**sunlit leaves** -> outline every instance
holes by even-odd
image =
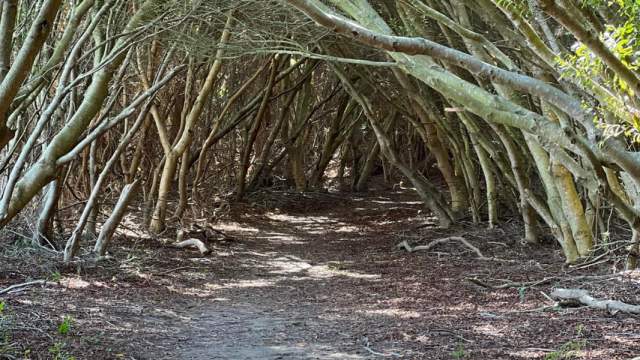
[[[578,81],[584,87],[593,90],[599,87],[599,104],[596,108],[598,115],[595,122],[598,127],[603,129],[606,136],[618,136],[623,135],[635,142],[640,142],[640,114],[634,101],[636,95],[622,79],[608,69],[603,60],[592,52],[587,46],[581,43],[575,43],[571,49],[571,53],[558,59],[565,78],[570,77]],[[606,24],[604,33],[600,34],[600,39],[614,56],[618,58],[628,68],[637,71],[640,67],[640,43],[638,42],[639,24],[630,20],[620,19],[625,22],[618,24]],[[590,1],[591,5],[623,6],[624,1],[619,1],[614,4],[599,4]]]

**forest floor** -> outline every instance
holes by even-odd
[[[204,239],[213,250],[207,257],[139,235],[131,228],[130,235],[117,238],[111,259],[99,262],[83,261],[65,269],[44,253],[31,251],[4,243],[0,249],[0,289],[34,279],[46,279],[45,283],[0,296],[0,358],[103,359],[467,359],[629,359],[640,355],[640,317],[585,308],[559,309],[545,296],[555,287],[579,287],[591,291],[594,296],[640,303],[640,273],[596,277],[611,272],[611,261],[581,269],[565,267],[556,245],[530,246],[519,243],[519,224],[509,222],[489,231],[469,224],[443,231],[430,224],[414,194],[402,191],[364,194],[301,194],[277,192],[256,194],[245,204],[232,206],[230,213],[210,225],[226,235]],[[454,235],[463,237],[493,260],[480,260],[469,249],[456,242],[442,243],[431,250],[409,253],[394,246],[404,240],[415,245]],[[478,283],[511,286],[496,290]]]

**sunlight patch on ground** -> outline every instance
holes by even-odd
[[[242,232],[259,233],[260,230],[254,227],[248,226],[248,225],[235,222],[225,222],[227,223],[215,224],[211,226],[213,229],[225,232]]]
[[[313,266],[306,271],[313,278],[328,278],[332,277],[341,276],[352,278],[361,279],[380,279],[382,275],[376,274],[364,274],[345,270],[335,269],[328,266],[330,265],[322,265],[318,266]]]
[[[374,223],[377,225],[392,225],[398,223],[398,221],[379,221]]]
[[[530,359],[539,358],[549,353],[549,351],[544,351],[540,349],[523,349],[521,350],[513,351],[509,351],[508,354],[513,357],[515,358],[519,358]]]
[[[60,280],[61,285],[67,288],[74,289],[80,289],[89,287],[92,284],[88,282],[79,278],[65,278]]]
[[[255,236],[254,239],[264,239],[275,244],[292,244],[301,245],[306,243],[302,241],[297,238],[293,236],[285,234],[279,233],[261,233],[261,236]]]
[[[205,283],[196,287],[182,288],[171,285],[167,287],[168,290],[176,293],[198,297],[211,297],[218,291],[230,289],[249,288],[260,288],[274,286],[276,285],[276,281],[261,279],[257,279],[253,280],[243,280],[235,282],[222,284],[218,283]],[[219,297],[212,300],[219,301],[226,301],[229,299]]]
[[[360,229],[359,228],[354,226],[344,225],[345,226],[340,226],[335,229],[334,232],[339,233],[355,233],[360,232]]]
[[[315,224],[325,226],[328,224],[336,222],[334,220],[326,216],[301,216],[282,214],[266,213],[265,217],[271,220],[280,221],[295,224]]]
[[[291,259],[287,257],[280,257],[266,262],[267,265],[277,268],[278,269],[270,271],[270,273],[275,274],[281,274],[296,273],[301,272],[308,269],[312,267],[309,263],[302,261],[298,261]]]
[[[213,290],[223,289],[240,288],[258,288],[271,286],[275,286],[275,281],[268,280],[264,279],[255,279],[253,280],[242,280],[237,282],[224,284],[214,284],[208,283],[204,285],[205,288]]]
[[[485,324],[478,326],[474,326],[473,329],[475,332],[493,337],[502,337],[504,336],[503,331],[507,327],[504,327],[500,329],[496,327],[491,324]]]
[[[611,349],[597,349],[599,350],[594,350],[582,351],[577,354],[580,355],[584,356],[588,355],[590,358],[597,359],[609,359],[613,358],[612,355],[613,355]],[[637,341],[630,344],[632,348],[638,345]],[[631,360],[635,359],[637,358],[631,358]],[[636,355],[638,354],[637,352]]]
[[[208,297],[210,296],[214,293],[211,291],[204,290],[200,288],[181,288],[170,285],[171,286],[167,286],[167,289],[172,292],[183,295],[187,295],[195,297]]]
[[[308,234],[317,235],[327,234],[328,232],[343,233],[355,233],[360,232],[361,229],[336,220],[326,216],[297,216],[293,215],[269,213],[265,216],[271,220],[284,222],[292,224],[303,230]],[[302,244],[301,240],[295,243]]]
[[[63,287],[70,289],[82,289],[87,288],[92,286],[102,288],[112,288],[107,283],[100,281],[86,281],[78,277],[64,277],[59,280],[59,284]],[[53,284],[55,283],[50,283]]]
[[[212,292],[197,288],[181,288],[171,285],[166,288],[171,292],[176,293],[182,295],[186,295],[196,297],[208,297],[212,295]]]
[[[422,317],[420,313],[414,311],[410,311],[394,308],[387,309],[380,309],[361,311],[356,312],[369,315],[381,315],[393,317],[403,319],[418,318]]]
[[[215,251],[215,255],[218,257],[229,257],[234,255],[234,253],[233,252],[225,251]]]
[[[209,258],[203,257],[199,258],[190,258],[189,261],[192,262],[202,264],[209,264],[213,263],[213,260]],[[222,253],[224,252],[219,252]]]
[[[452,316],[458,316],[455,312],[462,312],[466,313],[473,312],[477,308],[474,304],[467,302],[463,302],[455,305],[447,305],[441,309],[448,314],[456,314]],[[451,300],[455,300],[455,297],[452,296]]]
[[[605,335],[604,338],[610,341],[611,341],[629,346],[629,345],[633,345],[638,344],[639,341],[640,343],[640,334],[627,334],[627,336],[624,336],[624,334],[616,334],[612,335]]]

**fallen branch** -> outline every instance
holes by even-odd
[[[445,333],[449,334],[458,339],[465,342],[470,343],[474,343],[475,341],[467,339],[459,335],[455,332],[451,330],[445,329],[432,329],[428,331],[431,333]]]
[[[182,266],[184,267],[180,267],[168,270],[154,274],[152,275],[159,276],[163,276],[183,270],[196,270],[200,271],[203,269],[199,267],[189,266]]]
[[[19,284],[12,285],[2,290],[0,290],[0,295],[22,288],[35,285],[41,285],[46,283],[46,280],[35,280],[37,281],[32,281]]]
[[[395,246],[398,248],[402,248],[406,249],[409,253],[422,250],[427,251],[436,246],[443,243],[451,241],[458,241],[477,254],[478,258],[484,260],[494,260],[491,258],[485,257],[478,248],[474,246],[462,237],[457,236],[454,236],[435,240],[430,243],[426,245],[422,245],[411,248],[407,241],[405,240]]]
[[[572,304],[584,305],[590,307],[602,310],[605,310],[613,314],[621,311],[627,313],[640,314],[640,305],[633,305],[615,300],[599,300],[592,297],[589,294],[586,290],[578,289],[556,289],[551,293],[551,297],[565,305]]]
[[[397,353],[393,352],[387,354],[378,352],[373,350],[369,347],[368,346],[364,346],[364,349],[376,356],[387,357],[402,357],[402,355]]]
[[[543,284],[559,279],[556,277],[550,277],[544,278],[540,280],[527,282],[507,282],[500,285],[492,285],[475,277],[467,277],[466,280],[480,286],[490,289],[496,290],[500,289],[513,288],[527,288],[542,284]]]
[[[211,252],[203,242],[199,240],[194,238],[189,238],[191,239],[184,240],[173,245],[178,248],[193,247],[198,249],[202,255],[205,255],[210,253]]]

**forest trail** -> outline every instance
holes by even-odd
[[[212,224],[217,236],[204,242],[214,251],[204,258],[194,251],[164,246],[125,224],[126,236],[119,236],[111,259],[97,264],[82,261],[70,268],[58,269],[57,264],[33,257],[29,262],[41,262],[38,266],[26,263],[24,257],[13,258],[11,248],[4,251],[2,275],[14,283],[25,277],[40,278],[61,272],[59,282],[10,297],[7,301],[14,316],[47,332],[15,332],[13,337],[25,339],[16,349],[28,349],[33,353],[46,353],[52,346],[51,333],[67,352],[97,359],[127,358],[136,359],[365,359],[378,354],[414,353],[395,345],[406,315],[413,316],[411,310],[389,309],[385,302],[408,298],[391,288],[399,270],[417,280],[410,268],[403,269],[406,255],[393,249],[400,233],[424,222],[421,204],[412,193],[404,191],[382,195],[271,193],[254,194],[247,204],[235,204],[223,218]],[[57,323],[63,315],[74,320],[73,332],[64,337],[55,334]],[[219,240],[223,232],[228,239]]]
[[[267,211],[242,217],[237,223],[220,223],[216,228],[240,239],[241,247],[231,251],[236,261],[234,273],[210,285],[209,298],[189,312],[189,330],[171,358],[192,359],[363,359],[396,358],[419,359],[519,359],[543,358],[550,354],[567,355],[567,343],[586,358],[615,358],[626,349],[606,349],[607,329],[615,329],[620,323],[603,324],[596,315],[592,320],[582,314],[547,314],[533,309],[548,304],[537,289],[488,291],[465,280],[469,277],[512,279],[526,281],[545,277],[541,269],[558,271],[563,259],[547,250],[526,249],[531,253],[530,261],[522,266],[475,260],[473,253],[455,243],[442,245],[429,254],[408,254],[393,247],[401,240],[418,243],[455,234],[464,236],[489,256],[518,258],[516,250],[511,254],[505,248],[520,247],[515,229],[478,230],[461,229],[441,230],[432,225],[415,229],[437,219],[422,216],[423,209],[412,193],[389,192],[382,195],[289,194],[265,200]],[[630,327],[634,320],[628,318],[622,327]],[[281,202],[277,208],[270,200]]]
[[[186,359],[363,359],[383,353],[391,356],[404,352],[393,340],[394,335],[382,340],[394,324],[394,308],[387,315],[384,310],[360,306],[365,304],[390,302],[398,295],[384,291],[389,288],[383,273],[390,270],[389,264],[371,255],[392,253],[395,236],[408,226],[418,225],[419,202],[412,198],[396,194],[394,198],[382,196],[356,196],[349,199],[335,195],[322,195],[306,199],[300,194],[299,208],[266,213],[247,222],[234,225],[244,230],[236,233],[251,243],[242,257],[244,271],[216,286],[217,299],[206,303],[194,310],[188,339],[179,345],[178,357]],[[367,337],[381,335],[381,344],[372,344]],[[229,224],[221,224],[218,230],[229,231]],[[408,221],[396,222],[410,214]],[[377,262],[384,265],[380,268],[376,267]]]
[[[527,247],[518,242],[518,223],[489,231],[470,226],[444,230],[428,224],[436,219],[427,218],[413,194],[406,192],[362,195],[275,193],[254,194],[247,204],[235,204],[228,215],[212,224],[219,238],[206,241],[214,252],[202,258],[197,252],[158,245],[158,239],[119,238],[113,261],[64,270],[58,283],[8,297],[8,308],[28,325],[41,328],[65,345],[64,350],[91,359],[396,359],[543,359],[550,354],[578,351],[582,359],[628,359],[639,354],[636,318],[620,313],[614,316],[591,309],[539,311],[550,303],[541,292],[548,293],[553,285],[580,286],[606,298],[610,292],[630,296],[621,300],[636,302],[638,278],[611,283],[595,282],[587,284],[561,280],[564,272],[562,257],[551,247]],[[394,247],[403,239],[415,244],[455,235],[462,236],[486,255],[508,261],[478,261],[470,250],[456,243],[444,243],[428,252],[407,253]],[[467,280],[472,277],[494,284],[535,281],[556,274],[560,278],[525,288],[486,289]],[[31,350],[45,353],[53,341],[38,332],[15,332],[15,338],[26,338]],[[55,330],[62,314],[74,319],[71,334],[61,337]],[[528,252],[528,261],[510,261],[521,258],[522,251]]]
[[[640,360],[640,23],[640,0],[396,0],[74,0],[0,0],[0,360],[203,359],[569,359]]]

